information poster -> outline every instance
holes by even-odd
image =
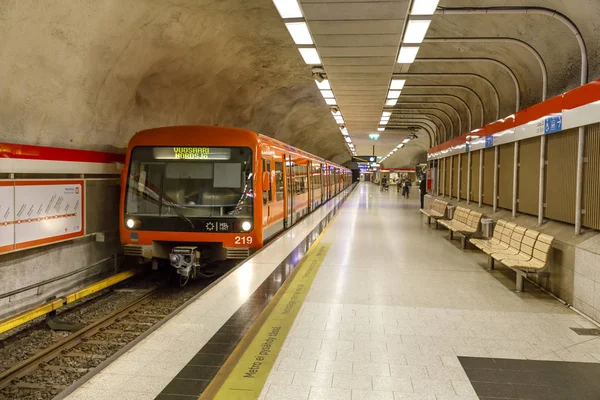
[[[83,181],[17,181],[15,185],[14,202],[14,231],[15,249],[21,249],[46,244],[62,240],[83,236],[84,232],[83,225]]]
[[[7,252],[14,249],[14,182],[0,182],[0,253]]]

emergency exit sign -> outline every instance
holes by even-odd
[[[379,134],[372,133],[374,134],[369,134],[369,139],[372,140],[377,140],[381,137],[380,136]]]

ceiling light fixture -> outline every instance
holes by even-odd
[[[391,91],[388,91],[387,99],[398,99],[401,93],[401,91],[397,90],[399,91],[393,90],[389,90]]]
[[[407,138],[403,140],[402,143],[408,143],[410,140],[410,138]]]
[[[334,98],[334,95],[332,91],[330,90],[321,90],[321,93],[324,98]]]
[[[331,105],[336,105],[337,103],[335,98],[327,98],[325,99],[326,103],[326,104]]]
[[[397,99],[387,99],[385,104],[387,105],[385,106],[395,106],[397,102]]]
[[[435,13],[439,0],[415,0],[412,7],[411,14],[414,15],[432,15]]]
[[[393,79],[391,82],[390,89],[400,90],[404,87],[406,80],[402,79]]]
[[[332,115],[335,117],[336,116],[341,116],[341,111],[332,111]]]
[[[299,51],[306,64],[321,64],[321,61],[317,51],[316,48],[298,48]]]
[[[319,89],[323,90],[327,90],[331,89],[331,87],[329,81],[327,79],[320,82],[316,80],[315,81]]]
[[[302,18],[303,16],[297,1],[295,0],[273,0],[274,3],[281,17],[285,19],[288,18]]]
[[[388,121],[389,120],[381,120],[380,123],[380,125],[387,125]]]
[[[422,43],[430,24],[431,20],[427,19],[409,19],[407,27],[404,36],[403,43],[412,43],[417,44]]]
[[[352,141],[350,137],[349,136],[345,136],[345,139],[347,143],[351,143]]]
[[[391,112],[385,111],[382,112],[382,117],[387,117],[391,116]]]
[[[296,45],[309,45],[313,44],[313,41],[309,31],[306,22],[290,22],[285,24]]]
[[[380,132],[381,132],[385,131],[385,127],[379,127],[376,129]]]
[[[417,54],[419,50],[419,46],[401,46],[398,59],[397,62],[399,63],[403,63],[407,64],[412,63],[415,61]]]

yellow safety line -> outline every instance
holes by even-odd
[[[321,239],[337,215],[336,214],[321,233],[299,264],[282,286],[245,335],[200,397],[199,400],[249,400],[258,398],[286,338],[291,328],[331,244],[320,244]]]
[[[0,321],[0,334],[6,332],[34,319],[49,313],[58,309],[77,300],[90,295],[129,278],[137,274],[138,271],[134,269],[122,272],[105,279],[71,294],[67,295],[66,297],[53,300],[51,302],[36,306],[31,309],[10,318]]]

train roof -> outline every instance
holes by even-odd
[[[313,160],[334,165],[339,168],[348,169],[344,167],[295,147],[268,136],[244,129],[227,127],[207,126],[199,126],[189,125],[187,126],[173,126],[161,127],[144,130],[138,132],[130,139],[128,147],[131,149],[136,146],[165,145],[172,145],[174,141],[185,139],[189,139],[191,135],[204,135],[209,136],[214,139],[214,136],[226,135],[226,139],[224,145],[233,145],[229,141],[242,140],[259,144],[265,144],[279,148],[284,151],[288,151]]]

